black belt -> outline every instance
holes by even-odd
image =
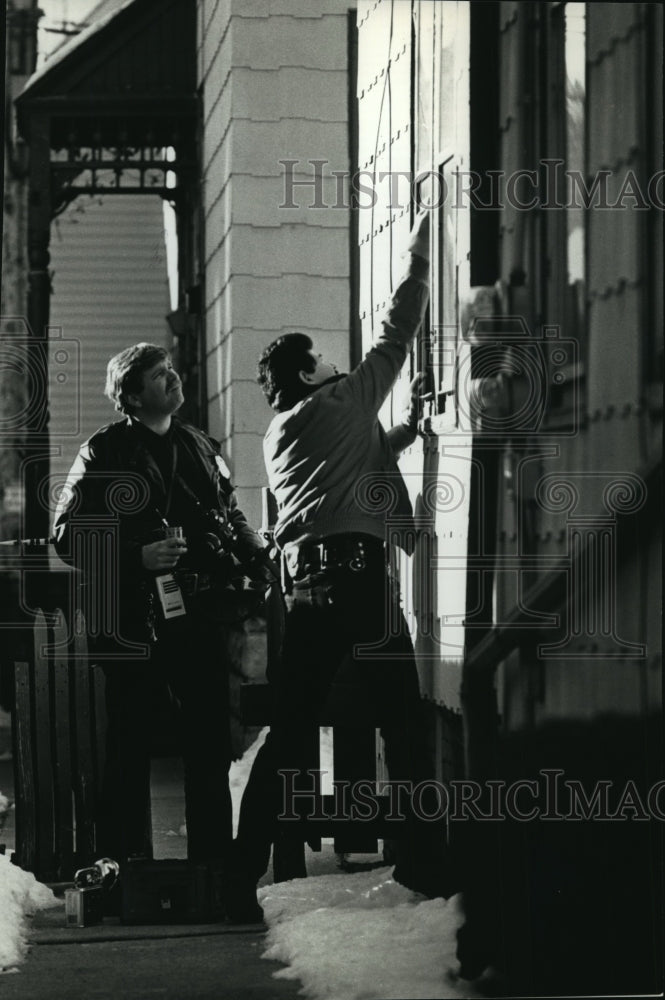
[[[352,534],[341,534],[322,539],[318,542],[306,542],[299,547],[297,565],[294,580],[332,569],[346,569],[352,572],[360,572],[369,567],[385,564],[385,545],[380,539],[370,535]]]

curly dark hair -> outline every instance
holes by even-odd
[[[170,356],[168,350],[160,346],[143,342],[125,349],[110,359],[108,363],[105,394],[115,405],[115,409],[123,413],[131,413],[132,409],[128,402],[128,396],[141,391],[143,387],[143,374],[158,362]]]
[[[313,387],[306,385],[299,377],[299,371],[314,372],[317,363],[310,355],[313,345],[311,338],[303,333],[295,332],[281,336],[266,348],[259,359],[257,369],[257,381],[264,393],[272,409],[282,412],[291,408],[313,391]]]

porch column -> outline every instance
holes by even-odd
[[[28,354],[30,403],[26,423],[27,453],[23,471],[23,480],[25,492],[25,512],[24,533],[31,537],[40,537],[49,535],[49,509],[40,497],[40,485],[49,472],[48,399],[48,329],[50,310],[49,250],[51,214],[50,120],[47,115],[38,113],[32,116],[30,124],[30,154],[28,212],[28,255],[29,261],[27,318],[29,329]]]

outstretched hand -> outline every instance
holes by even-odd
[[[408,250],[412,253],[423,258],[428,262],[429,258],[430,209],[421,209],[417,215],[414,221],[408,246]]]

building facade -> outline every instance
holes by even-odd
[[[419,203],[432,212],[432,294],[427,321],[383,417],[388,426],[397,415],[409,379],[419,370],[427,378],[418,440],[400,460],[416,514],[415,552],[394,560],[414,638],[438,777],[452,793],[463,779],[467,797],[448,817],[450,848],[464,886],[466,922],[458,945],[463,974],[471,978],[491,966],[509,994],[656,990],[661,972],[656,945],[662,908],[654,875],[663,864],[659,828],[661,646],[658,501],[662,428],[662,9],[656,4],[359,0],[356,11],[336,0],[313,4],[295,0],[134,0],[102,15],[19,99],[19,125],[31,149],[29,184],[42,195],[28,214],[28,317],[38,337],[56,312],[48,293],[53,190],[70,198],[100,194],[79,151],[85,146],[100,169],[110,148],[119,189],[136,169],[143,199],[151,188],[175,206],[178,246],[177,285],[165,334],[187,383],[188,415],[223,442],[242,506],[255,525],[261,520],[262,436],[271,415],[253,380],[258,354],[277,335],[298,328],[342,368],[355,363],[370,344],[400,275],[410,226]],[[38,414],[25,429],[40,446],[28,486],[53,470],[46,420]],[[159,226],[123,238],[123,266],[133,271]],[[92,393],[91,368],[82,363],[81,401]],[[549,797],[558,779],[569,798],[558,805]],[[158,313],[160,293],[144,302],[149,316]],[[106,116],[99,136],[93,121],[102,106]]]
[[[302,2],[257,2],[198,0],[197,69],[201,108],[200,173],[201,220],[199,273],[203,276],[203,302],[207,422],[210,432],[222,441],[239,491],[239,501],[255,524],[261,519],[261,488],[266,484],[261,442],[271,414],[255,381],[256,362],[263,348],[281,334],[296,329],[310,335],[344,369],[349,363],[350,261],[348,209],[313,207],[315,190],[296,186],[311,177],[311,160],[324,161],[327,171],[348,171],[350,162],[348,95],[349,4],[340,0],[330,0],[314,5]],[[306,197],[291,198],[291,178],[297,192],[306,191]],[[335,188],[327,180],[324,202]]]
[[[516,994],[654,988],[661,971],[654,935],[658,926],[659,814],[621,813],[626,787],[639,789],[644,802],[662,779],[658,750],[662,656],[658,624],[660,519],[658,515],[662,405],[662,11],[655,4],[499,3],[396,3],[359,2],[359,165],[375,197],[364,194],[359,213],[360,297],[364,342],[368,344],[403,253],[408,220],[419,201],[432,207],[432,294],[428,327],[415,346],[410,369],[427,371],[429,398],[422,411],[421,438],[401,461],[422,525],[418,551],[402,568],[426,696],[438,714],[437,753],[448,762],[451,712],[463,721],[465,767],[452,775],[476,782],[478,807],[453,814],[448,830],[464,871],[466,919],[458,954],[469,977],[488,965],[500,970]],[[589,795],[611,786],[606,823],[579,822],[579,782]],[[491,785],[521,790],[520,805],[504,811]],[[547,775],[563,782],[559,808],[548,798]]]
[[[0,420],[4,434],[17,434],[16,440],[19,444],[22,439],[19,414],[25,411],[28,401],[28,383],[20,359],[8,344],[3,343],[13,327],[10,318],[19,319],[25,315],[27,287],[27,150],[16,129],[13,101],[36,67],[36,35],[40,11],[32,0],[8,3],[6,14],[5,51],[5,68],[3,229],[0,305],[0,350],[3,360],[0,372]],[[19,453],[17,448],[3,448],[0,457],[0,539],[12,538],[17,534],[22,496]]]

